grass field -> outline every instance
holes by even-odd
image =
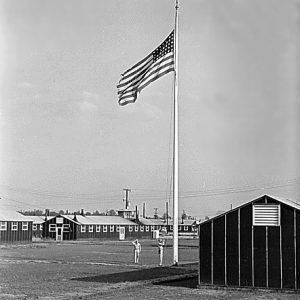
[[[190,274],[190,276],[197,271],[197,264],[184,264],[178,267],[172,267],[172,242],[167,240],[167,246],[165,250],[164,267],[158,267],[158,254],[155,240],[142,240],[142,253],[139,265],[133,264],[133,249],[130,241],[85,242],[35,243],[28,245],[0,246],[0,299],[132,299],[275,299],[300,299],[300,295],[292,293],[280,293],[261,291],[230,291],[210,289],[195,289],[196,277],[184,281],[168,283],[161,285],[153,285],[149,279],[157,279],[170,276],[177,276],[181,274]],[[179,258],[182,263],[197,262],[198,254],[197,240],[185,239],[179,241]]]

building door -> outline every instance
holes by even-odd
[[[125,240],[125,227],[120,227],[119,230],[119,240]]]
[[[61,227],[56,227],[56,241],[62,241],[63,239],[63,228]]]

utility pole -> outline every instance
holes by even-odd
[[[168,206],[168,202],[166,202],[166,215],[167,221],[166,219],[167,225],[167,229],[168,227],[168,221],[169,217]]]
[[[157,219],[158,217],[158,208],[154,208],[154,218]]]
[[[124,188],[123,190],[125,191],[125,199],[122,200],[125,201],[125,209],[128,209],[129,207],[129,203],[130,205],[129,200],[129,192],[131,192],[131,189]]]

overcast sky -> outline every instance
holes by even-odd
[[[174,0],[113,0],[107,1],[83,0],[0,0],[1,8],[0,57],[1,61],[0,112],[0,200],[12,208],[66,209],[73,210],[83,208],[90,211],[123,208],[123,188],[132,188],[130,196],[132,208],[145,202],[148,215],[152,215],[156,206],[163,215],[166,201],[170,199],[171,156],[172,92],[173,78],[171,73],[144,89],[135,103],[122,107],[118,106],[116,87],[120,74],[147,55],[161,43],[174,27]],[[299,74],[299,43],[300,1],[286,0],[226,0],[181,0],[179,12],[179,116],[180,138],[180,214],[184,208],[187,214],[202,217],[248,201],[265,193],[300,201]]]

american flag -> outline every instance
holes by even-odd
[[[162,44],[158,46],[155,50],[142,60],[126,71],[122,75],[122,77],[117,85],[119,101],[119,105],[125,105],[129,103],[133,103],[136,101],[138,93],[148,85],[152,82],[156,80],[166,74],[174,70],[174,31],[172,31]]]

